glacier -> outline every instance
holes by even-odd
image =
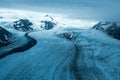
[[[37,43],[28,49],[20,52],[13,52],[13,53],[2,58],[0,58],[0,80],[119,80],[120,78],[120,67],[119,69],[120,63],[120,49],[119,51],[120,45],[120,40],[117,39],[112,37],[101,31],[89,28],[88,27],[84,29],[80,27],[80,28],[75,25],[73,27],[66,24],[61,27],[61,22],[60,24],[58,19],[58,23],[57,27],[53,28],[54,29],[47,30],[40,28],[37,23],[40,22],[33,21],[30,19],[34,23],[38,25],[34,25],[33,23],[34,31],[26,32],[19,31],[13,28],[12,25],[14,24],[11,22],[20,19],[13,19],[17,16],[10,18],[10,20],[6,19],[0,19],[1,22],[6,20],[10,22],[0,24],[4,28],[13,34],[15,38],[15,42],[7,46],[0,48],[0,54],[4,54],[4,52],[7,52],[20,46],[24,46],[30,39],[26,38],[25,34],[27,34],[29,38],[35,39]],[[27,19],[32,18],[30,17]],[[77,23],[72,22],[75,24]],[[66,26],[68,27],[63,27]]]

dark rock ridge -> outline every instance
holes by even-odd
[[[12,33],[11,33],[3,28],[1,26],[0,29],[0,47],[7,46],[7,45],[12,43],[13,42],[12,37]]]
[[[51,21],[42,21],[40,22],[44,24],[40,27],[45,29],[48,30],[49,30],[55,27],[57,24]]]
[[[66,33],[68,32],[60,34],[60,37],[65,38],[69,40],[75,40],[77,36],[75,33]]]
[[[21,19],[19,20],[14,22],[13,25],[15,29],[20,31],[27,32],[34,30],[33,29],[32,27],[29,27],[33,25],[34,24],[27,19]]]
[[[91,28],[102,31],[115,38],[120,40],[120,25],[118,23],[114,22],[100,22]]]
[[[25,36],[28,40],[29,41],[25,44],[21,46],[15,48],[5,53],[1,54],[0,55],[0,59],[12,54],[19,52],[23,52],[30,49],[31,48],[37,44],[37,41],[33,38],[32,38],[29,36],[27,35],[30,33],[26,33]]]

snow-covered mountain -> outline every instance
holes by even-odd
[[[34,29],[31,27],[29,27],[33,25],[34,24],[27,19],[21,19],[12,23],[14,24],[13,25],[15,29],[21,31],[26,31],[24,32],[28,31],[32,31]]]
[[[31,23],[32,21],[35,30],[37,30],[41,29],[41,25],[43,25],[45,24],[40,22],[43,21],[49,21],[53,23],[57,24],[57,26],[65,28],[69,27],[73,27],[77,28],[81,27],[82,28],[87,28],[91,27],[98,22],[93,20],[92,21],[90,20],[85,20],[73,19],[66,15],[64,15],[53,13],[36,12],[35,12],[20,10],[4,9],[0,9],[0,16],[3,18],[0,18],[0,22],[7,22],[11,24],[12,22],[17,21],[21,19],[28,19]]]
[[[42,21],[40,22],[44,24],[40,26],[42,27],[41,28],[48,30],[49,30],[57,26],[57,24],[53,22],[49,21]]]
[[[113,37],[117,39],[120,39],[120,23],[114,22],[100,22],[94,26],[93,29],[99,30],[104,32]]]

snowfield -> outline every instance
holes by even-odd
[[[38,23],[46,17],[40,17],[45,14],[41,13],[41,16],[35,18],[40,14],[34,13],[37,16],[30,16],[34,14],[29,12],[28,16],[18,11],[11,10],[13,11],[0,10],[0,22],[0,26],[1,26],[10,32],[14,35],[14,40],[15,42],[7,46],[0,48],[0,56],[8,52],[8,54],[7,55],[0,58],[0,80],[120,80],[120,40],[114,38],[101,31],[93,29],[90,29],[95,22],[83,21],[70,19],[68,18],[63,18],[52,15],[54,18],[57,23],[58,21],[57,27],[54,28],[49,30],[41,29],[40,26],[42,24]],[[34,30],[29,32],[24,32],[15,30],[13,27],[13,21],[15,21],[22,18],[26,18],[30,20],[33,24],[33,26]],[[3,14],[7,12],[10,12],[10,14]],[[86,26],[84,30],[82,26]]]

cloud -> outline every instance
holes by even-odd
[[[84,0],[1,0],[0,3],[0,7],[13,8],[25,9],[32,10],[30,9],[34,10],[41,11],[39,10],[50,12],[55,12],[68,15],[69,17],[81,19],[85,19],[100,20],[105,20],[116,21],[120,21],[120,13],[119,9],[120,5],[120,0],[88,0],[90,1],[86,0],[82,1]]]

